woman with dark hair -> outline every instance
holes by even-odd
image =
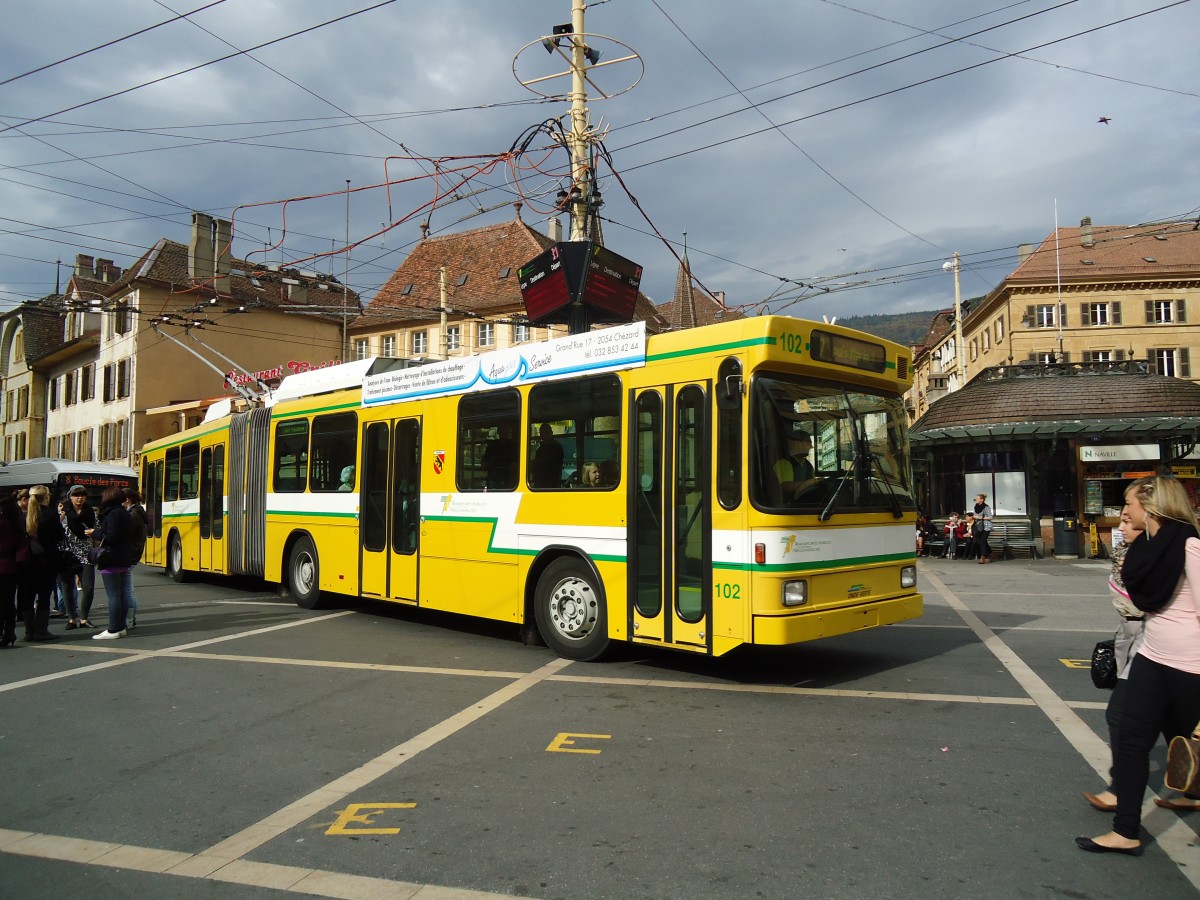
[[[1173,477],[1159,476],[1138,481],[1127,488],[1125,510],[1134,524],[1144,526],[1144,536],[1130,544],[1120,571],[1133,606],[1146,613],[1141,647],[1131,663],[1121,707],[1112,785],[1117,802],[1112,831],[1094,838],[1077,837],[1076,844],[1089,852],[1140,855],[1144,848],[1140,835],[1142,801],[1149,778],[1149,755],[1160,733],[1167,738],[1190,734],[1200,718],[1200,547],[1200,528],[1184,487]]]
[[[15,643],[16,604],[22,566],[17,558],[19,551],[28,544],[20,510],[14,494],[7,494],[0,498],[0,648],[9,647]]]
[[[102,497],[98,528],[92,536],[94,540],[98,535],[96,565],[102,578],[108,603],[108,630],[93,635],[94,640],[110,640],[127,636],[127,594],[132,556],[133,523],[129,513],[123,505],[125,495],[124,487],[113,485],[106,489]]]

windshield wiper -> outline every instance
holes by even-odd
[[[819,521],[826,521],[831,517],[833,509],[844,487],[854,474],[858,459],[857,454],[839,481],[832,495],[818,518]]]
[[[887,488],[891,502],[893,515],[894,518],[901,518],[903,514],[901,507],[900,501],[893,487],[892,482],[888,476],[881,462],[879,455],[872,453],[869,458],[874,462],[874,468],[877,474],[877,479],[883,482]]]

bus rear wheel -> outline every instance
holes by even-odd
[[[323,600],[319,585],[319,561],[315,547],[311,539],[305,536],[298,539],[292,547],[288,565],[288,584],[290,592],[297,605],[305,609],[317,609],[321,607]]]
[[[189,574],[183,569],[183,558],[181,537],[176,533],[171,535],[168,545],[165,574],[173,581],[177,583],[183,583],[189,580]]]
[[[592,573],[580,561],[570,558],[561,558],[551,563],[538,580],[535,601],[535,614],[539,630],[548,647],[564,658],[581,661],[591,661],[600,658],[609,648],[606,611]]]

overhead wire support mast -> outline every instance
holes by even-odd
[[[226,356],[200,340],[191,334],[190,326],[185,326],[186,333],[194,341],[221,358],[255,382],[262,392],[257,393],[229,378],[228,374],[185,343],[161,330],[158,322],[152,322],[151,326],[156,334],[173,342],[220,375],[224,383],[229,383],[240,396],[251,404],[260,404],[269,392],[269,387],[260,379]]]

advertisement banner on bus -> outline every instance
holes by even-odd
[[[486,390],[505,385],[518,385],[643,366],[645,362],[645,322],[627,324],[468,357],[447,360],[421,367],[394,371],[367,376],[363,382],[362,404],[367,406],[454,394]]]

